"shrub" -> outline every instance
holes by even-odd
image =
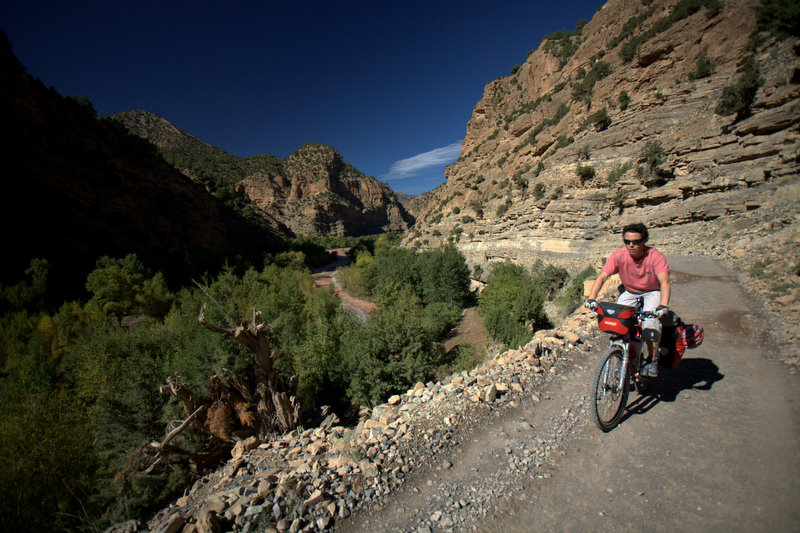
[[[511,347],[515,348],[529,341],[534,330],[549,326],[543,307],[544,298],[541,292],[536,286],[532,277],[523,267],[506,262],[495,265],[492,269],[485,288],[479,298],[479,313],[483,318],[486,329],[493,338]]]
[[[633,163],[629,161],[622,165],[616,165],[609,173],[607,178],[610,185],[614,185],[619,179],[633,167]]]
[[[468,215],[464,215],[461,219],[461,222],[467,224],[465,223],[470,223],[474,222],[474,218]]]
[[[570,136],[562,135],[558,137],[558,138],[554,148],[550,154],[551,155],[555,154],[555,152],[561,148],[565,147],[574,142],[574,137]]]
[[[544,43],[543,50],[559,59],[559,70],[564,67],[572,55],[577,51],[579,44],[572,40],[572,33],[562,29],[544,37],[543,39]]]
[[[484,213],[483,209],[484,203],[482,200],[473,200],[470,204],[470,206],[474,211],[477,218],[483,218]]]
[[[562,267],[549,264],[544,264],[541,260],[537,260],[532,269],[533,277],[535,285],[544,297],[548,298],[562,287],[569,276],[567,270]]]
[[[627,109],[631,99],[627,92],[628,91],[622,91],[619,95],[618,100],[620,105],[620,109],[623,110]]]
[[[595,171],[594,167],[587,165],[579,165],[577,169],[577,174],[579,178],[583,181],[593,179],[595,175]]]
[[[592,93],[593,87],[599,80],[609,75],[612,71],[610,64],[603,61],[596,61],[582,82],[576,83],[573,87],[572,100],[580,100],[589,101]]]
[[[483,357],[478,348],[471,345],[460,345],[456,347],[456,356],[446,365],[440,368],[437,372],[437,376],[441,380],[452,374],[464,371],[469,371],[475,368],[483,361]]]
[[[741,120],[751,115],[751,107],[756,95],[758,88],[762,85],[764,80],[760,75],[754,56],[748,55],[739,63],[739,67],[741,74],[738,80],[734,83],[725,86],[720,99],[715,109],[715,113],[721,115],[730,115],[736,113],[736,121]]]
[[[461,212],[460,207],[457,206],[453,208],[452,213],[452,214],[457,215]]]
[[[696,67],[695,71],[689,74],[689,79],[692,80],[701,79],[709,76],[714,73],[715,68],[713,63],[708,60],[707,55],[707,47],[704,47],[699,54],[696,63]]]
[[[520,69],[520,66],[517,64],[515,64],[511,69],[510,73],[512,76],[516,74]]]
[[[545,188],[544,184],[540,183],[536,183],[532,190],[533,196],[537,199],[541,199],[544,197],[545,193]]]
[[[640,153],[638,161],[645,163],[650,170],[664,162],[664,151],[660,141],[654,140],[652,141],[648,141]]]
[[[498,206],[496,210],[496,216],[500,217],[504,215],[508,210],[512,204],[511,200],[507,199],[504,203]]]
[[[608,114],[607,108],[604,107],[600,110],[594,113],[588,117],[589,121],[595,126],[596,131],[602,131],[606,129],[610,126],[612,122]]]
[[[706,15],[708,19],[714,16],[721,10],[720,0],[679,0],[672,10],[670,14],[655,21],[648,31],[632,37],[621,46],[619,54],[623,62],[630,62],[635,56],[640,45],[655,36],[666,31],[676,22],[690,16],[704,8],[707,10]],[[612,41],[614,46],[626,38],[645,20],[653,14],[655,6],[641,15],[633,17],[625,24],[622,34]]]
[[[578,307],[583,302],[584,294],[584,283],[586,280],[593,279],[597,276],[597,271],[590,265],[573,278],[565,292],[557,298],[556,302],[564,311],[569,312]]]

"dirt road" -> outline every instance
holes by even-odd
[[[329,286],[333,286],[334,293],[341,301],[344,308],[357,314],[365,323],[369,315],[377,307],[375,303],[356,297],[348,293],[338,286],[334,279],[337,269],[343,266],[350,264],[353,260],[347,254],[347,249],[333,249],[327,251],[336,253],[338,259],[316,270],[311,274],[315,284],[320,287]]]
[[[706,331],[702,347],[688,352],[679,369],[663,372],[657,395],[643,398],[631,393],[628,414],[617,429],[605,435],[588,420],[588,385],[601,345],[571,362],[569,370],[540,393],[541,401],[525,401],[480,429],[446,461],[451,465],[421,475],[379,507],[336,526],[342,531],[456,531],[473,530],[490,532],[571,531],[800,531],[800,397],[797,380],[773,355],[757,307],[751,307],[732,273],[708,258],[669,258],[673,273],[673,308],[685,321],[700,323]],[[520,477],[514,452],[522,443],[539,442],[542,460]]]

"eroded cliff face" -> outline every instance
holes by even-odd
[[[720,10],[703,8],[684,17],[677,16],[684,3],[673,1],[635,2],[611,0],[569,41],[578,48],[562,62],[556,55],[563,49],[546,40],[514,75],[488,83],[469,121],[459,160],[446,170],[447,182],[435,190],[406,244],[430,247],[451,238],[472,264],[482,264],[506,258],[526,263],[545,255],[553,261],[604,254],[617,245],[623,224],[642,221],[652,228],[653,243],[668,251],[704,251],[756,229],[765,220],[789,216],[793,225],[798,225],[798,153],[800,149],[800,64],[795,50],[798,40],[768,38],[752,52],[746,50],[755,21],[752,1],[734,0],[722,4]],[[724,89],[742,79],[742,59],[752,53],[761,80],[748,118],[715,113]],[[788,245],[799,247],[800,235],[795,232]],[[713,72],[704,77],[703,64]]]
[[[331,146],[307,144],[297,150],[284,161],[282,174],[255,174],[247,177],[238,185],[258,207],[280,219],[296,234],[320,236],[358,235],[383,232],[405,232],[415,220],[406,211],[388,186],[371,177],[365,175],[343,160]]]

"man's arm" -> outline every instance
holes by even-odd
[[[609,276],[606,272],[602,271],[596,279],[589,293],[588,300],[594,300],[597,296],[606,280],[607,280]]]
[[[660,306],[668,306],[670,299],[671,288],[671,284],[669,276],[669,271],[665,271],[656,274],[660,287]]]

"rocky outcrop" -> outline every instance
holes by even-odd
[[[404,232],[414,221],[388,186],[371,177],[365,175],[343,160],[331,146],[307,144],[297,150],[284,161],[282,173],[261,173],[248,176],[238,186],[260,209],[272,213],[281,220],[296,234],[322,236],[358,235],[385,232]]]
[[[569,37],[578,49],[562,66],[545,41],[513,76],[489,82],[469,121],[460,158],[446,170],[447,182],[436,190],[406,243],[428,247],[449,239],[455,241],[470,262],[486,267],[487,262],[507,258],[527,263],[544,256],[551,261],[567,261],[576,254],[604,254],[620,240],[617,234],[624,224],[640,220],[652,228],[653,242],[668,250],[708,249],[709,242],[694,242],[693,235],[723,234],[719,229],[752,219],[750,212],[778,203],[790,212],[798,213],[797,199],[785,193],[798,181],[800,138],[800,63],[795,51],[797,39],[765,40],[754,54],[762,81],[752,106],[752,117],[737,121],[737,116],[714,113],[724,88],[740,79],[739,66],[755,23],[752,1],[736,0],[725,3],[718,12],[703,8],[683,18],[674,15],[667,31],[656,31],[683,3],[670,0],[643,4],[611,0],[580,30]],[[711,75],[697,78],[703,56],[713,66]],[[626,26],[631,37],[644,36],[632,55]]]

